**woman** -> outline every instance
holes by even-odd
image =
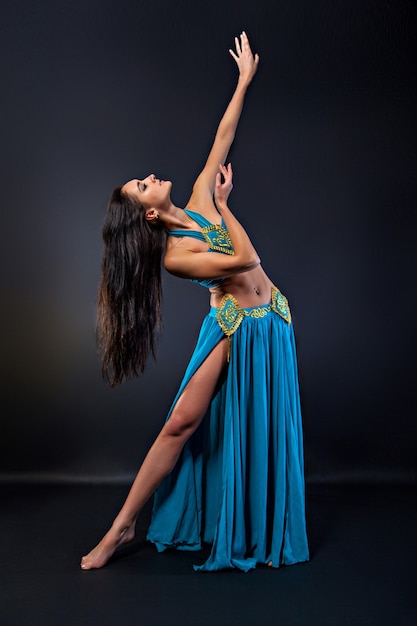
[[[235,51],[229,50],[240,71],[237,87],[221,121],[205,167],[196,180],[186,210],[176,207],[170,199],[171,182],[160,180],[154,175],[129,181],[113,192],[103,231],[105,247],[98,310],[104,372],[112,385],[143,371],[146,357],[154,348],[153,337],[160,318],[160,263],[165,248],[164,267],[176,276],[193,280],[209,288],[211,309],[203,323],[197,345],[167,419],[141,467],[126,500],[109,531],[80,564],[83,569],[101,568],[119,546],[133,539],[137,515],[155,491],[153,516],[147,537],[161,550],[171,547],[197,551],[205,541],[213,546],[208,560],[195,569],[214,570],[234,567],[247,571],[258,563],[276,566],[308,560],[304,507],[303,450],[294,338],[287,301],[261,268],[260,260],[246,232],[226,204],[232,187],[232,167],[223,165],[233,140],[247,89],[257,69],[259,57],[253,55],[245,32],[235,39]]]

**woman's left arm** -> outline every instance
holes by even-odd
[[[217,130],[214,142],[204,167],[193,186],[193,194],[209,193],[212,198],[219,165],[224,163],[234,138],[244,101],[246,91],[256,72],[259,61],[258,54],[253,55],[246,33],[242,32],[239,38],[235,38],[236,51],[228,50],[239,67],[239,78],[235,91],[221,120]]]

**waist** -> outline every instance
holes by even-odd
[[[263,317],[272,310],[271,307],[271,302],[263,305],[250,307],[240,307],[240,305],[236,305],[234,302],[234,307],[239,309],[243,314],[247,316],[256,318],[257,317]],[[215,307],[211,306],[209,311],[209,315],[213,317],[217,317],[218,311],[222,309],[222,305],[220,303],[219,307]],[[231,295],[227,293],[225,297],[229,296]]]
[[[283,295],[277,287],[272,286],[271,291],[271,297],[269,302],[262,305],[247,307],[241,307],[236,298],[230,293],[224,295],[218,307],[211,307],[209,315],[216,318],[226,335],[232,335],[245,317],[257,319],[263,318],[271,312],[276,313],[289,324],[291,323],[291,314],[287,298]]]
[[[273,283],[264,271],[261,266],[257,267],[242,273],[226,277],[222,283],[216,287],[210,290],[210,305],[216,308],[220,305],[223,297],[227,294],[232,294],[242,308],[254,308],[270,303],[271,299],[271,291]]]

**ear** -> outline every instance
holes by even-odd
[[[145,219],[149,222],[156,222],[159,218],[159,214],[157,210],[153,208],[149,208],[151,209],[147,209],[145,213]]]

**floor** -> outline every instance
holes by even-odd
[[[111,626],[167,626],[172,624],[207,626],[236,626],[272,624],[283,626],[417,626],[417,491],[416,487],[315,485],[307,484],[307,504],[311,562],[275,570],[260,568],[247,574],[237,571],[214,573],[195,573],[192,564],[203,560],[203,554],[171,551],[160,554],[144,540],[149,509],[138,524],[137,538],[100,571],[83,572],[78,567],[80,555],[87,551],[105,531],[126,493],[126,486],[33,486],[2,485],[0,580],[0,626]]]

